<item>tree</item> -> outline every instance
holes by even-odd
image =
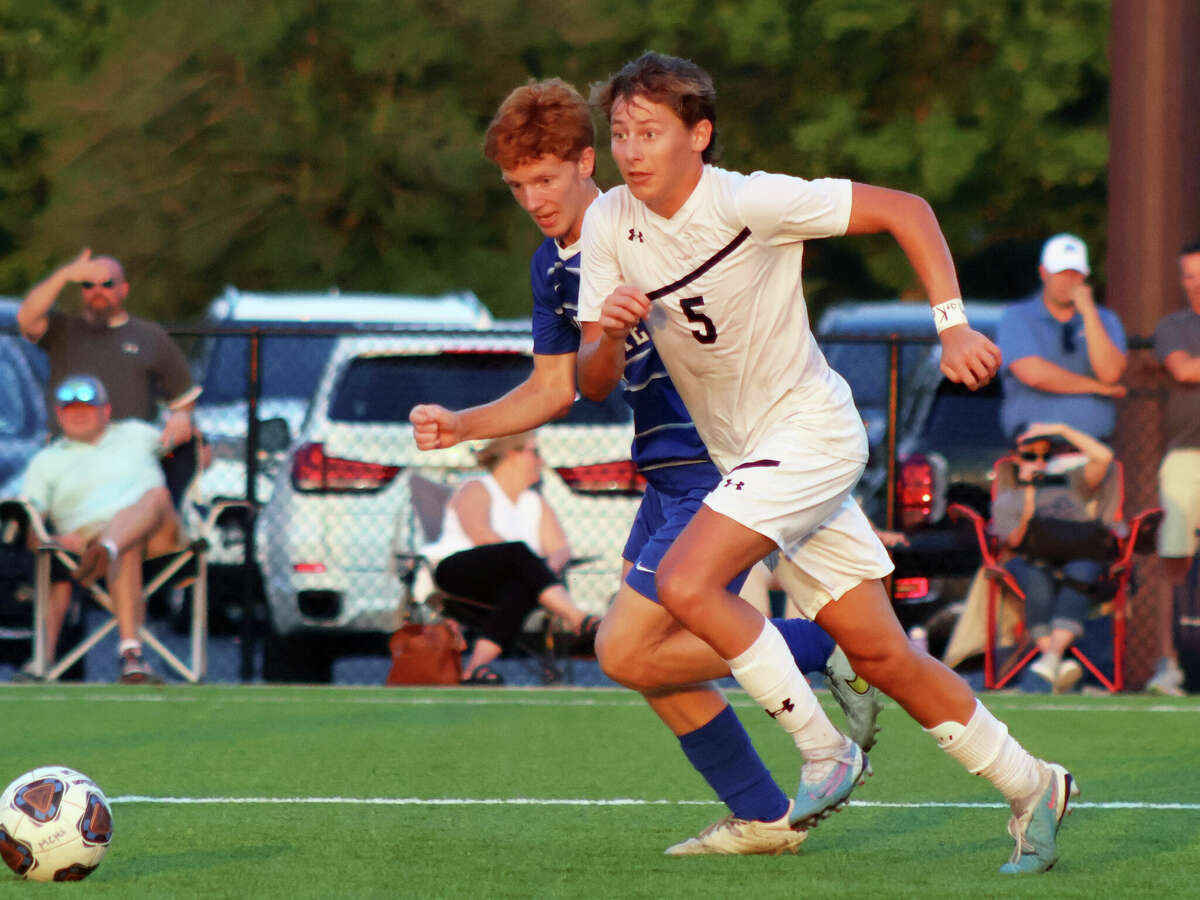
[[[543,0],[280,0],[212,11],[209,7],[152,0],[50,0],[36,11],[0,6],[2,64],[15,76],[0,85],[0,150],[8,170],[0,179],[0,290],[16,294],[85,244],[123,259],[131,275],[135,308],[169,321],[193,317],[226,283],[266,290],[329,288],[419,292],[472,288],[500,315],[528,314],[527,257],[540,238],[480,152],[483,129],[506,92],[529,78],[560,75],[584,88],[649,47],[694,58],[715,75],[726,165],[815,175],[834,174],[915,191],[931,199],[959,259],[983,258],[997,243],[1038,241],[1053,230],[1078,230],[1103,259],[1107,3],[1096,0],[855,0],[709,0],[650,5],[624,0],[578,3]],[[898,294],[916,287],[907,265],[891,242],[857,239],[814,245],[807,287],[815,305],[840,296]],[[612,162],[602,150],[601,181],[616,183]]]

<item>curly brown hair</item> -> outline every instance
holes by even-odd
[[[532,81],[512,91],[499,107],[485,133],[484,155],[502,169],[514,169],[526,162],[551,155],[565,161],[578,161],[585,150],[593,147],[596,135],[589,105],[575,88],[557,77],[542,81]]]

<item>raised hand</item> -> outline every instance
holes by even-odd
[[[102,282],[112,277],[112,273],[104,263],[91,259],[91,248],[84,248],[78,256],[60,269],[61,274],[70,281],[77,283],[85,281]]]
[[[409,416],[418,449],[423,450],[443,449],[453,446],[462,440],[462,431],[461,420],[458,414],[439,405],[433,404],[419,404],[412,409]]]

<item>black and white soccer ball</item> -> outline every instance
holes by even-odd
[[[108,850],[112,836],[112,815],[107,799],[99,787],[86,775],[63,766],[46,766],[29,771],[15,779],[0,796],[0,857],[20,877],[36,881],[76,881],[84,878],[97,868]]]

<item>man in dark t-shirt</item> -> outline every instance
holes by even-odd
[[[93,375],[108,386],[114,420],[136,418],[157,423],[159,402],[171,412],[162,430],[162,444],[169,450],[190,440],[192,435],[191,410],[200,391],[193,383],[185,355],[160,325],[131,315],[123,307],[129,288],[122,265],[112,257],[94,256],[86,248],[74,260],[59,268],[30,290],[16,315],[22,335],[45,350],[49,358],[48,408],[53,410],[53,390],[66,378],[73,375]],[[79,315],[61,313],[53,308],[63,288],[70,283],[80,284],[83,305]]]

